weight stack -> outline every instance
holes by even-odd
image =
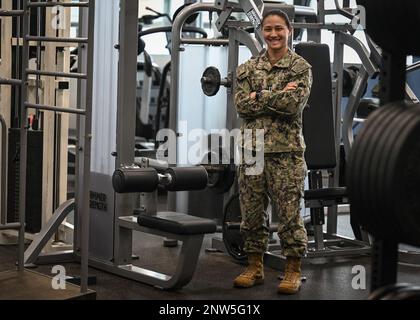
[[[42,188],[43,166],[43,131],[28,131],[28,146],[26,200],[26,232],[31,233],[40,233],[42,224]],[[20,129],[9,129],[8,173],[8,211],[7,218],[9,223],[15,222],[19,222],[19,192],[20,152]]]

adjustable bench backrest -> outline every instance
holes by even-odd
[[[333,102],[330,55],[329,49],[328,45],[315,43],[302,43],[296,44],[295,51],[312,65],[313,83],[310,97],[308,101],[309,108],[306,108],[304,112],[304,120],[303,133],[307,147],[305,156],[308,168],[310,170],[331,169],[337,167],[334,123]]]

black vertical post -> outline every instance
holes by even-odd
[[[398,241],[394,239],[374,239],[373,244],[372,257],[371,288],[371,292],[377,290],[378,288],[396,283],[397,279],[398,248]]]
[[[382,58],[382,65],[380,75],[380,85],[381,89],[380,93],[381,105],[384,105],[391,102],[399,101],[404,100],[405,96],[406,70],[406,54],[390,54],[384,51]]]

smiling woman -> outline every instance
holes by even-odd
[[[307,247],[307,236],[300,213],[300,208],[306,172],[306,166],[304,157],[305,143],[302,134],[302,113],[309,97],[312,83],[311,66],[301,57],[289,49],[288,44],[292,29],[288,16],[282,11],[275,10],[265,13],[262,22],[262,31],[267,47],[258,57],[249,60],[238,67],[235,103],[238,114],[244,121],[242,131],[264,131],[264,143],[258,144],[255,138],[243,139],[241,146],[245,150],[258,153],[262,150],[265,156],[262,173],[257,175],[249,175],[249,164],[242,164],[239,169],[239,188],[242,217],[241,231],[244,239],[244,250],[247,254],[249,266],[233,283],[238,287],[251,287],[264,281],[263,262],[263,254],[267,249],[269,232],[267,226],[268,219],[265,209],[268,194],[279,209],[279,226],[278,233],[281,240],[283,256],[287,257],[286,274],[278,288],[278,293],[293,294],[299,290],[301,283],[301,259]]]
[[[263,29],[262,27],[263,35],[264,39],[267,45],[267,50],[270,62],[274,65],[278,61],[285,55],[288,50],[288,44],[289,38],[292,33],[292,27],[289,19],[287,15],[282,11],[271,11],[264,16],[262,23]]]

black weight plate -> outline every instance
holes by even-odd
[[[379,110],[381,116],[377,115],[370,124],[370,129],[363,138],[366,139],[365,148],[360,152],[365,155],[360,162],[361,168],[359,173],[361,177],[364,177],[363,183],[360,184],[358,189],[361,195],[363,204],[364,212],[369,217],[366,217],[369,225],[366,229],[375,235],[380,231],[385,230],[380,217],[380,213],[372,208],[372,196],[374,196],[377,191],[374,186],[374,182],[377,175],[376,171],[378,165],[377,161],[381,161],[381,157],[372,159],[376,155],[381,154],[382,145],[380,143],[381,138],[388,127],[388,124],[399,111],[395,109],[385,107]]]
[[[354,201],[360,201],[362,210],[359,214],[364,216],[360,217],[360,221],[365,221],[365,226],[367,230],[371,231],[371,228],[377,219],[375,217],[375,213],[370,211],[369,205],[369,201],[367,200],[369,191],[369,164],[371,163],[372,149],[376,145],[371,137],[377,134],[383,119],[387,117],[388,113],[388,109],[383,109],[378,113],[373,115],[365,124],[364,129],[364,135],[361,136],[359,142],[361,146],[358,151],[360,159],[358,163],[358,170],[356,176],[353,178],[358,179],[357,193],[359,197]]]
[[[221,81],[221,75],[219,71],[216,67],[209,67],[205,70],[201,79],[201,86],[203,91],[205,95],[210,96],[214,96],[219,92]]]
[[[368,182],[367,186],[368,190],[366,196],[367,197],[366,202],[368,206],[368,212],[372,212],[375,220],[371,221],[372,225],[377,231],[381,230],[384,235],[394,232],[394,224],[389,222],[393,221],[392,214],[387,207],[387,209],[382,208],[382,204],[384,201],[382,191],[384,175],[379,170],[383,162],[387,160],[386,151],[384,151],[388,143],[397,132],[395,126],[395,119],[399,117],[402,112],[401,108],[393,106],[384,107],[384,112],[386,109],[386,116],[378,124],[380,125],[371,137],[370,151],[372,155],[368,161],[366,174],[368,178]],[[389,228],[390,224],[393,227]]]
[[[383,124],[380,130],[380,137],[377,142],[379,146],[378,148],[376,161],[373,170],[370,174],[372,178],[370,186],[370,190],[369,201],[374,209],[377,223],[377,235],[390,236],[397,236],[400,232],[398,221],[395,219],[392,206],[387,205],[387,199],[384,192],[385,180],[390,173],[384,169],[389,158],[389,147],[393,142],[401,129],[401,125],[404,125],[404,119],[406,119],[403,108],[397,104],[394,104],[384,107],[390,110],[389,116],[392,119]]]
[[[420,140],[418,140],[420,133],[418,125],[410,137],[410,138],[402,152],[405,156],[397,165],[397,170],[401,172],[401,176],[396,176],[395,187],[400,206],[401,214],[398,215],[404,235],[403,242],[416,246],[420,246],[420,202],[419,198],[420,190],[420,165]],[[398,206],[396,202],[394,206]]]
[[[374,210],[376,219],[375,220],[377,227],[377,235],[381,235],[385,236],[394,235],[397,221],[393,218],[393,214],[390,208],[384,208],[384,201],[385,201],[383,193],[384,174],[379,170],[385,161],[386,162],[388,157],[386,149],[389,142],[395,135],[396,129],[395,119],[401,116],[402,109],[393,105],[385,107],[390,110],[387,119],[381,124],[376,141],[373,142],[377,144],[376,152],[372,161],[371,170],[369,173],[370,179],[368,201],[372,210]]]
[[[420,221],[418,213],[420,202],[416,191],[419,190],[418,182],[419,176],[418,164],[419,164],[418,139],[420,131],[420,118],[419,107],[415,105],[405,105],[406,124],[402,123],[394,144],[390,145],[391,150],[387,168],[386,169],[389,174],[386,178],[386,183],[384,184],[388,205],[393,207],[395,218],[398,219],[401,230],[401,241],[417,246],[420,242]],[[392,202],[389,198],[393,197]]]
[[[239,261],[244,261],[247,257],[246,253],[243,249],[244,243],[242,236],[239,229],[228,229],[228,222],[235,223],[241,223],[242,219],[240,207],[239,194],[234,194],[228,201],[224,209],[223,223],[222,227],[223,237],[223,241],[225,245],[227,252],[235,259]]]
[[[387,132],[388,124],[395,116],[398,111],[392,108],[385,108],[381,109],[385,116],[376,121],[376,127],[375,129],[368,138],[370,142],[368,150],[366,151],[369,155],[369,157],[365,159],[365,172],[363,173],[367,178],[364,192],[365,196],[365,201],[367,208],[367,212],[369,212],[372,218],[370,222],[371,228],[375,228],[378,230],[384,230],[384,226],[381,225],[382,220],[379,218],[381,214],[378,209],[376,204],[371,197],[375,197],[377,193],[375,183],[377,176],[377,168],[380,160],[382,160],[381,155],[383,144],[381,141],[383,137],[392,132],[390,129]]]
[[[381,300],[386,296],[392,292],[394,292],[402,288],[405,288],[410,285],[404,283],[400,283],[398,284],[394,284],[385,286],[378,289],[369,295],[368,300]]]
[[[400,174],[397,172],[390,170],[389,165],[391,159],[399,156],[396,146],[402,132],[407,129],[412,121],[412,114],[406,110],[406,106],[401,104],[393,104],[393,108],[398,112],[389,125],[388,129],[383,128],[393,133],[387,137],[383,136],[382,140],[385,146],[382,149],[382,156],[381,160],[378,164],[377,173],[377,181],[376,188],[378,197],[372,200],[376,203],[380,210],[379,214],[380,214],[379,220],[384,222],[388,227],[388,235],[398,236],[402,235],[401,229],[397,219],[396,213],[394,209],[395,195],[387,193],[389,177],[391,180],[394,174]]]
[[[361,170],[363,170],[364,159],[370,140],[366,137],[370,136],[370,132],[374,130],[377,122],[377,118],[380,120],[385,114],[380,110],[378,110],[369,117],[365,122],[356,137],[349,156],[347,177],[349,196],[351,200],[351,204],[354,208],[356,213],[363,212],[363,194],[360,190],[361,186],[365,186],[364,181],[360,181],[360,179],[364,179]],[[364,220],[365,216],[359,216],[360,220]]]
[[[400,155],[399,156],[400,148],[402,147],[401,143],[405,139],[401,139],[401,136],[405,136],[404,132],[410,131],[412,120],[412,114],[408,111],[408,106],[399,104],[399,109],[402,112],[394,119],[393,128],[393,135],[387,142],[386,148],[384,149],[385,155],[382,167],[380,168],[382,173],[387,173],[383,180],[381,185],[382,189],[381,193],[385,196],[389,195],[389,187],[393,180],[396,173],[395,171],[390,172],[392,165]],[[394,195],[390,195],[392,196],[392,201],[389,199],[384,199],[385,203],[385,207],[393,206],[395,199]]]
[[[357,136],[351,152],[349,160],[348,183],[348,189],[352,213],[354,213],[360,222],[369,232],[370,228],[376,219],[368,214],[370,213],[366,207],[368,202],[366,199],[366,193],[367,181],[365,168],[366,162],[369,158],[368,150],[370,150],[372,141],[369,138],[373,133],[377,131],[383,118],[387,116],[389,110],[380,108],[371,115],[364,124],[361,130]]]

